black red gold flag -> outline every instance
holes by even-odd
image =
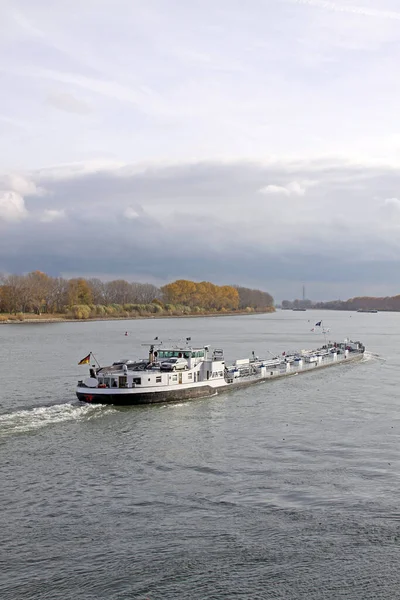
[[[77,364],[79,365],[88,364],[90,363],[91,353],[90,353]]]

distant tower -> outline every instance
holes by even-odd
[[[302,297],[304,303],[306,297],[305,294],[305,285],[303,285],[302,290]]]

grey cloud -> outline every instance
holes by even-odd
[[[353,294],[373,283],[389,290],[396,286],[400,262],[400,217],[383,211],[384,198],[394,198],[400,185],[400,173],[388,167],[356,166],[343,162],[316,161],[312,163],[205,162],[172,166],[124,167],[101,171],[54,177],[50,172],[31,175],[31,180],[45,189],[46,195],[24,198],[30,217],[11,227],[0,226],[0,270],[23,272],[38,268],[54,275],[65,273],[124,275],[128,280],[133,273],[144,281],[154,279],[164,282],[180,277],[257,286],[272,292],[279,299],[285,290],[296,289],[304,281],[313,285],[315,299],[326,298],[328,291],[353,290]],[[309,186],[304,196],[280,197],[259,194],[259,189],[271,185],[288,186],[292,181],[317,181],[319,186]],[[48,210],[64,212],[66,218],[41,223],[40,216]]]

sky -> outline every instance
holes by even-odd
[[[116,278],[161,284],[180,278],[260,288],[271,293],[277,301],[301,297],[303,283],[308,297],[314,300],[344,299],[357,295],[392,295],[400,293],[400,80],[396,74],[400,58],[400,4],[394,0],[234,0],[0,0],[0,273],[24,273],[38,269],[55,276]]]

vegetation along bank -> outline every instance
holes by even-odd
[[[209,282],[196,282],[185,280],[178,280],[161,287],[145,283],[128,282],[124,280],[117,280],[106,282],[96,279],[73,278],[68,280],[60,277],[52,277],[40,271],[35,271],[26,275],[4,275],[0,277],[0,323],[31,321],[47,322],[69,320],[129,319],[148,317],[191,316],[237,314],[274,311],[274,301],[271,295],[266,292],[234,285],[219,286]]]

